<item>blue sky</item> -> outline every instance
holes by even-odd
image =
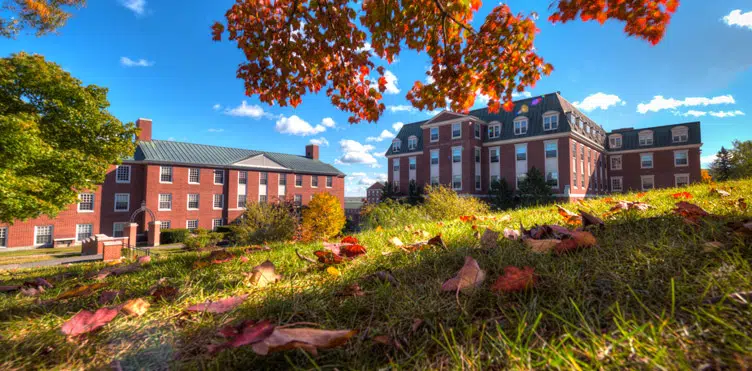
[[[14,40],[0,39],[0,54],[7,55],[21,51],[40,54],[57,63],[85,83],[108,87],[112,113],[125,122],[141,117],[154,119],[154,138],[303,154],[304,146],[313,140],[322,143],[321,158],[348,173],[347,195],[363,195],[367,184],[386,177],[386,160],[383,156],[398,125],[431,117],[427,112],[403,110],[410,105],[404,97],[415,80],[425,80],[426,56],[404,51],[395,63],[385,66],[394,77],[383,102],[389,107],[378,124],[347,124],[347,114],[336,110],[323,94],[306,96],[297,109],[272,107],[244,95],[243,83],[234,76],[243,55],[230,42],[212,43],[209,26],[221,18],[234,1],[103,0],[88,2],[87,7],[77,11],[59,35],[41,36],[23,35]],[[752,4],[748,0],[682,1],[663,41],[658,46],[624,35],[621,23],[576,22],[555,26],[546,21],[550,0],[513,0],[507,2],[515,12],[539,12],[538,28],[542,29],[535,42],[540,55],[555,66],[554,72],[540,81],[530,93],[536,95],[559,91],[607,130],[623,127],[643,127],[701,120],[704,161],[710,161],[719,148],[735,139],[750,139],[752,109]],[[476,19],[479,23],[497,2],[486,1]]]

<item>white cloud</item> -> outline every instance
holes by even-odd
[[[350,176],[355,177],[365,177],[368,175],[364,172],[353,172],[355,173],[351,173]]]
[[[329,144],[328,140],[324,137],[319,137],[321,138],[315,138],[310,140],[309,143],[312,144],[320,146],[327,147],[329,146]]]
[[[606,110],[610,107],[619,104],[623,105],[627,103],[623,101],[616,95],[599,92],[598,93],[592,94],[588,96],[581,102],[574,102],[573,105],[578,108],[586,112],[590,112],[597,109]]]
[[[519,92],[514,92],[512,95],[513,98],[528,98],[532,97],[532,94],[530,92],[524,91],[525,92],[517,93]]]
[[[294,135],[303,136],[314,135],[326,131],[325,127],[321,125],[317,125],[314,127],[296,115],[293,115],[289,117],[282,116],[276,121],[275,130],[280,133]]]
[[[173,137],[170,137],[166,140],[170,141],[174,141],[177,140]]]
[[[263,118],[261,117],[271,118],[274,116],[269,113],[265,112],[263,108],[257,105],[248,105],[246,101],[242,101],[240,106],[233,108],[226,108],[224,112],[225,115],[240,117],[250,117],[256,119]]]
[[[404,126],[404,123],[400,122],[394,122],[396,123],[392,124],[392,127],[396,134],[397,133],[401,130],[400,129]]]
[[[731,11],[728,15],[723,17],[723,21],[728,25],[733,26],[745,27],[752,30],[752,11],[747,12],[743,13],[738,9]]]
[[[143,15],[145,11],[146,4],[146,0],[121,0],[120,3],[125,7],[129,9],[138,15]]]
[[[329,117],[327,117],[323,119],[322,118],[321,125],[327,128],[333,128],[336,126],[336,122],[331,118]]]
[[[356,49],[357,52],[370,52],[373,50],[370,42],[365,42],[363,47],[361,48]]]
[[[384,76],[386,80],[386,89],[385,93],[390,94],[396,94],[400,93],[400,90],[397,85],[398,81],[398,78],[391,71],[387,70],[384,75]]]
[[[667,99],[662,96],[656,96],[648,103],[642,103],[638,104],[637,112],[644,114],[650,111],[655,112],[668,109],[673,110],[683,106],[689,107],[694,106],[703,106],[723,104],[734,104],[735,101],[732,95],[724,95],[711,98],[703,97],[692,97],[679,100],[672,98]]]
[[[217,111],[221,109],[221,105],[220,104],[216,104],[212,106],[213,111],[214,110]]]
[[[400,112],[414,112],[418,110],[414,107],[410,105],[389,105],[385,108],[391,112],[393,113]]]
[[[372,153],[375,149],[374,145],[362,144],[354,140],[344,139],[339,142],[342,152],[342,156],[334,161],[337,164],[360,164],[369,165],[370,167],[377,168],[381,167]]]
[[[352,185],[357,186],[370,186],[377,182],[384,182],[388,180],[387,174],[383,173],[372,173],[370,176],[364,172],[355,172],[348,175],[348,180]]]
[[[433,84],[435,81],[434,77],[430,75],[427,75],[425,79],[426,83],[429,84]]]
[[[121,65],[125,66],[126,67],[149,67],[154,65],[154,63],[155,62],[144,59],[133,60],[127,57],[121,57],[120,60]]]
[[[700,157],[701,163],[701,165],[706,166],[710,165],[711,164],[715,161],[716,157],[716,154],[712,154],[710,155],[702,156]]]
[[[395,137],[395,134],[394,134],[387,130],[383,130],[379,136],[369,137],[366,138],[366,142],[380,142],[387,139],[391,139]]]
[[[222,132],[225,130],[222,128],[210,128],[209,127],[208,132]]]
[[[690,110],[686,112],[681,114],[681,116],[685,116],[685,117],[689,116],[698,117],[702,117],[707,115],[707,112],[704,111]]]
[[[715,117],[722,118],[728,117],[743,116],[745,115],[745,113],[739,110],[734,110],[736,111],[713,111],[709,112],[710,115]]]

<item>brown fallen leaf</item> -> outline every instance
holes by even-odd
[[[109,283],[95,283],[93,284],[80,286],[73,289],[67,291],[61,294],[53,300],[58,301],[76,297],[87,296],[91,295],[96,291],[109,285]]]
[[[320,250],[318,251],[314,251],[314,255],[318,257],[319,262],[327,265],[338,264],[342,263],[344,260],[339,254],[335,254],[331,251],[326,251]]]
[[[345,343],[359,331],[355,330],[325,330],[309,328],[284,328],[276,327],[273,331],[271,335],[260,341],[253,344],[252,348],[254,352],[260,355],[266,355],[274,352],[292,349],[302,349],[313,355],[317,355],[317,349],[327,349],[339,346]]]
[[[443,283],[441,289],[443,291],[458,291],[463,292],[469,289],[472,289],[481,285],[485,279],[486,273],[479,266],[476,260],[469,256],[466,256],[464,264],[455,277],[451,278]]]
[[[582,219],[582,225],[583,229],[588,227],[592,225],[600,228],[601,227],[605,227],[605,222],[600,218],[596,216],[582,210],[580,210],[580,215]]]
[[[422,230],[417,230],[412,233],[417,237],[426,239],[431,237],[431,235],[428,231]]]
[[[559,214],[564,220],[566,224],[572,225],[576,226],[582,224],[582,220],[581,216],[559,205],[556,205]]]
[[[339,296],[352,296],[357,297],[367,295],[362,290],[358,283],[353,283],[345,287],[336,294]]]
[[[487,228],[484,232],[481,238],[480,243],[481,248],[488,249],[492,249],[498,247],[497,242],[499,237],[499,233]]]
[[[160,300],[171,301],[175,299],[179,292],[177,288],[170,286],[158,286],[150,289],[150,294],[154,299],[158,301]]]
[[[713,242],[708,242],[704,243],[703,247],[703,251],[706,252],[711,252],[721,248],[724,246],[723,243],[716,241],[711,241]]]
[[[513,292],[522,291],[531,287],[535,284],[536,278],[533,267],[526,266],[521,269],[514,266],[508,266],[504,268],[504,275],[500,276],[492,286],[490,290],[497,292]]]
[[[221,264],[232,261],[235,256],[231,253],[225,250],[213,250],[207,258],[213,264]]]
[[[538,253],[546,253],[551,251],[558,246],[561,242],[561,240],[555,239],[543,239],[539,240],[530,238],[524,238],[524,244],[531,248],[532,251]]]
[[[256,343],[265,339],[271,335],[276,327],[267,320],[258,322],[254,321],[245,321],[237,326],[227,326],[218,332],[229,340],[222,344],[209,346],[209,351],[213,354],[223,349],[230,348],[235,348]]]
[[[125,292],[124,290],[118,290],[116,291],[103,291],[100,295],[98,299],[98,303],[99,305],[103,305],[110,304],[115,301],[116,298],[124,296]]]
[[[113,320],[117,315],[119,311],[115,308],[108,308],[101,308],[94,312],[83,310],[67,321],[62,325],[61,330],[62,333],[68,336],[77,336],[97,330]]]
[[[697,225],[701,219],[710,215],[710,214],[699,206],[685,201],[681,201],[676,203],[674,210],[673,208],[674,213],[682,217],[685,223],[692,225]]]
[[[128,315],[133,316],[141,316],[147,312],[151,304],[145,300],[141,298],[135,298],[137,299],[132,299],[126,302],[121,306],[121,310]]]
[[[317,263],[317,261],[313,259],[306,256],[300,254],[300,253],[296,248],[295,252],[298,258],[304,261],[311,263]]]
[[[413,322],[411,328],[411,332],[415,332],[421,327],[424,322],[422,319],[416,318],[412,320],[414,321]]]
[[[428,240],[427,243],[428,245],[440,247],[445,249],[447,247],[445,243],[442,238],[441,234],[438,235]]]
[[[0,293],[11,292],[17,291],[21,289],[22,285],[6,285],[4,286],[0,286]]]
[[[252,273],[243,273],[250,278],[249,279],[250,284],[256,286],[260,287],[264,287],[270,284],[278,282],[282,276],[276,273],[274,264],[268,260],[253,268]]]
[[[188,312],[203,312],[214,313],[219,314],[227,312],[236,308],[249,296],[246,294],[238,296],[232,297],[219,300],[214,302],[208,301],[190,306],[185,310]]]
[[[151,261],[152,259],[150,255],[146,255],[146,256],[139,257],[136,262],[138,264],[143,266],[144,265],[148,265]]]

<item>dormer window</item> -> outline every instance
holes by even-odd
[[[501,135],[501,124],[496,122],[496,123],[491,122],[488,127],[488,138],[490,139],[499,138]]]
[[[417,137],[415,136],[410,136],[408,139],[408,150],[415,150],[417,147]]]
[[[401,148],[401,140],[397,139],[396,138],[393,142],[392,149],[393,152],[400,152]]]
[[[653,145],[653,132],[649,130],[647,130],[639,132],[639,145],[642,146],[648,146]]]
[[[559,115],[557,111],[552,113],[548,113],[544,114],[543,119],[543,125],[544,131],[549,131],[558,129],[558,119]]]
[[[621,148],[622,146],[622,138],[621,134],[616,134],[609,136],[609,144],[611,148]]]
[[[672,133],[672,142],[675,143],[680,143],[687,142],[688,140],[688,128],[684,126],[679,126],[671,129]]]
[[[514,134],[517,135],[522,135],[527,133],[528,125],[528,119],[525,117],[521,117],[523,118],[518,118],[514,120]]]

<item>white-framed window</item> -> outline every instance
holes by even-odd
[[[474,149],[475,157],[475,161],[476,163],[480,163],[481,161],[481,148],[477,147]]]
[[[416,161],[416,157],[410,157],[409,160],[409,169],[412,170],[416,170],[417,165]]]
[[[689,165],[688,162],[688,150],[681,150],[677,151],[674,151],[674,161],[675,167],[685,167]]]
[[[558,172],[554,171],[548,171],[546,175],[546,182],[553,188],[558,188],[559,186],[559,181]]]
[[[481,139],[481,134],[482,128],[480,123],[474,123],[474,137],[477,139]]]
[[[125,222],[116,222],[114,223],[113,224],[113,232],[112,237],[123,237],[124,235],[124,228],[126,224]]]
[[[460,123],[453,123],[452,126],[452,139],[462,138],[461,137],[461,132],[462,124]]]
[[[259,175],[259,184],[262,185],[267,185],[268,183],[268,173],[266,172],[260,172]]]
[[[173,170],[172,166],[160,166],[160,183],[172,183],[173,179]]]
[[[190,210],[198,210],[199,208],[200,202],[199,204],[200,197],[199,199],[199,194],[188,194],[187,197],[187,209]]]
[[[572,185],[574,189],[577,189],[578,187],[578,174],[575,167],[572,174]]]
[[[303,181],[303,176],[299,174],[296,174],[295,177],[295,187],[302,187]]]
[[[159,194],[159,199],[158,210],[161,211],[167,211],[171,210],[172,200],[172,195],[170,194]]]
[[[690,179],[689,174],[676,174],[674,175],[675,181],[675,187],[683,187],[689,185],[690,181]]]
[[[198,168],[189,168],[188,171],[188,183],[191,184],[200,184],[200,169]]]
[[[559,117],[558,111],[554,113],[548,113],[544,114],[543,119],[543,127],[544,131],[549,131],[558,129],[558,125]]]
[[[222,209],[224,206],[224,195],[222,194],[213,194],[213,209]]]
[[[454,175],[452,185],[453,189],[457,190],[461,190],[462,188],[462,179],[461,175]]]
[[[433,176],[430,181],[432,186],[438,186],[439,184],[439,177],[437,176]]]
[[[623,191],[623,177],[619,176],[613,176],[615,177],[611,177],[611,191],[614,192],[619,192]]]
[[[161,230],[170,229],[171,227],[171,221],[167,220],[162,220],[164,221],[160,221],[161,225],[160,228]]]
[[[610,169],[613,170],[622,170],[622,156],[620,155],[614,155],[610,157]]]
[[[498,163],[499,161],[499,148],[497,147],[493,148],[489,148],[489,154],[490,162],[493,163]]]
[[[452,162],[454,163],[458,163],[462,162],[462,148],[460,147],[453,147],[452,150]]]
[[[327,176],[326,179],[326,188],[332,188],[333,186],[333,176]]]
[[[267,203],[268,198],[267,195],[259,195],[259,203]]]
[[[499,138],[501,135],[501,124],[497,123],[495,124],[490,124],[488,127],[488,138],[490,139]]]
[[[401,148],[401,140],[399,139],[394,139],[392,143],[392,151],[395,153],[400,152]]]
[[[216,169],[213,171],[214,177],[214,184],[216,185],[220,185],[224,184],[224,182],[225,170],[221,169]]]
[[[439,128],[437,127],[432,127],[429,129],[430,135],[430,141],[433,142],[437,142],[439,139]]]
[[[116,169],[116,183],[130,183],[131,179],[131,166],[129,165],[118,165]]]
[[[476,190],[480,190],[482,189],[481,176],[482,175],[476,175],[475,178],[475,188]]]
[[[688,128],[685,126],[678,126],[671,129],[672,135],[672,142],[675,143],[680,143],[687,142],[688,140]]]
[[[609,136],[609,142],[610,148],[614,149],[617,148],[621,148],[622,146],[622,138],[621,134],[613,134]]]
[[[238,172],[238,184],[242,185],[246,185],[247,184],[248,174],[246,171],[242,171]]]
[[[199,221],[196,219],[192,219],[194,220],[187,220],[186,223],[186,229],[193,231],[199,227]]]
[[[438,149],[436,150],[431,150],[430,154],[431,156],[431,165],[438,165],[439,163],[439,151]]]
[[[114,212],[125,212],[129,211],[130,207],[130,194],[126,193],[116,193],[114,196]]]
[[[527,146],[525,145],[519,145],[515,147],[516,156],[516,160],[519,161],[526,161],[527,159]]]
[[[302,196],[303,195],[298,194],[294,195],[294,204],[297,206],[301,206],[302,204]]]
[[[316,188],[318,188],[319,178],[319,177],[315,175],[311,175],[311,187]]]
[[[650,190],[654,189],[654,176],[652,175],[644,175],[642,176],[641,177],[641,188],[643,191],[646,190]]]
[[[649,169],[653,168],[653,154],[651,153],[641,153],[640,156],[641,164],[641,168],[644,169]]]
[[[558,156],[558,142],[554,141],[550,142],[546,142],[544,146],[545,150],[545,158],[557,158]]]
[[[577,153],[577,144],[578,143],[574,142],[572,144],[572,151],[571,151],[573,159],[575,159],[576,161]]]
[[[77,224],[76,227],[76,241],[82,241],[92,236],[93,229],[93,225],[91,224]]]
[[[413,135],[408,138],[408,150],[415,150],[417,147],[417,137]]]
[[[645,130],[638,133],[639,143],[640,146],[648,146],[653,145],[653,131],[649,130]]]
[[[77,208],[78,212],[93,212],[94,208],[95,194],[93,193],[80,193],[79,198],[78,206]]]
[[[6,227],[0,227],[0,247],[4,248],[7,247],[8,235],[8,228]]]
[[[522,135],[527,133],[528,125],[528,119],[526,118],[519,118],[514,120],[514,134],[517,135]]]
[[[47,225],[43,226],[35,226],[34,235],[35,246],[45,246],[52,245],[53,241],[53,233],[54,229],[52,225]]]
[[[245,208],[246,206],[246,195],[244,194],[238,194],[237,201],[237,207],[240,208]]]
[[[278,185],[282,186],[286,186],[286,178],[287,178],[286,174],[279,174]]]
[[[400,170],[400,159],[396,158],[392,160],[394,161],[393,162],[392,167],[394,172],[399,172]]]
[[[494,182],[498,182],[499,180],[499,176],[495,175],[491,175],[490,177],[489,186],[493,184]]]
[[[217,228],[222,226],[224,225],[224,221],[221,217],[220,219],[213,219],[212,222],[212,230],[216,231]]]
[[[516,187],[519,188],[519,184],[526,179],[527,175],[527,173],[520,173],[522,174],[517,174],[516,179]]]

